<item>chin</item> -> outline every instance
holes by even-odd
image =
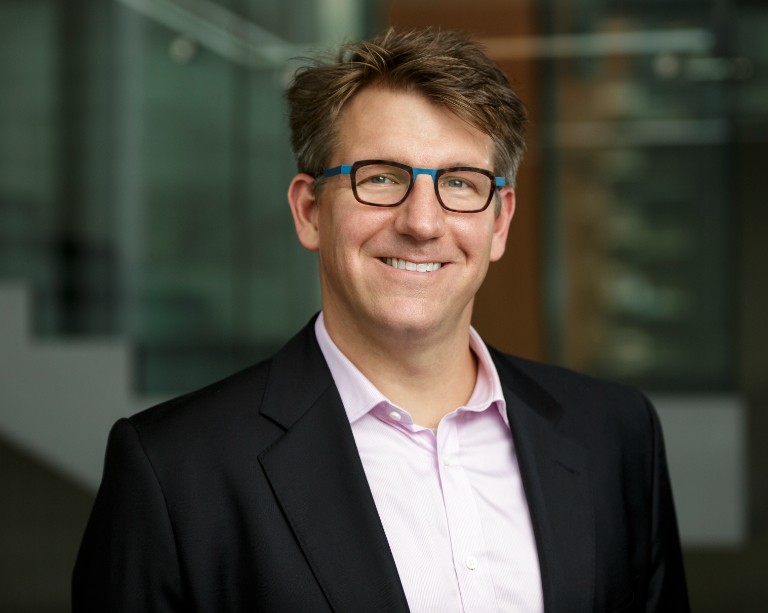
[[[433,305],[414,304],[404,305],[403,304],[391,305],[384,309],[379,309],[376,318],[380,326],[387,330],[388,334],[410,337],[424,336],[438,331],[449,321],[453,321],[457,319],[440,310]]]

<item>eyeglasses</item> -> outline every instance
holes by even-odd
[[[448,211],[463,213],[481,212],[487,208],[493,196],[495,190],[506,185],[506,178],[496,177],[489,171],[481,168],[459,166],[437,169],[417,168],[395,162],[382,160],[362,160],[349,165],[341,165],[321,171],[317,176],[330,177],[337,175],[350,175],[353,195],[362,204],[381,207],[394,207],[405,201],[413,187],[415,179],[420,174],[430,175],[433,180],[436,196],[441,206]]]

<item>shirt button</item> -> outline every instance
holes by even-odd
[[[397,422],[401,421],[402,417],[400,413],[396,411],[391,411],[389,414],[389,418]]]
[[[475,570],[478,566],[478,562],[476,558],[472,556],[470,556],[466,558],[465,563],[466,567],[471,571]]]

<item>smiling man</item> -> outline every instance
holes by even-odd
[[[442,417],[467,403],[475,386],[477,367],[468,343],[473,300],[491,262],[504,253],[508,228],[514,211],[514,192],[510,186],[497,186],[492,138],[416,91],[402,91],[375,82],[350,99],[338,121],[337,144],[328,160],[333,171],[296,175],[289,189],[289,198],[301,245],[319,253],[324,326],[334,343],[362,374],[394,404],[407,410],[415,423],[436,428]]]
[[[299,168],[287,195],[300,243],[318,254],[323,312],[271,359],[209,387],[118,422],[110,435],[103,480],[83,542],[73,579],[73,609],[77,611],[380,611],[489,612],[688,611],[687,595],[660,427],[652,406],[634,390],[499,353],[486,346],[470,325],[474,298],[490,263],[502,257],[515,208],[514,180],[524,147],[525,110],[502,72],[474,43],[456,33],[427,30],[385,35],[345,46],[334,60],[300,69],[288,93],[293,141]]]

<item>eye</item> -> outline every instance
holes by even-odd
[[[363,183],[364,182],[381,185],[388,184],[392,184],[396,182],[394,178],[390,176],[384,175],[374,175],[363,179]]]
[[[386,164],[377,163],[361,166],[357,171],[355,177],[356,185],[368,187],[389,187],[407,185],[410,179],[408,172],[396,167]]]
[[[469,187],[466,181],[462,179],[452,177],[445,180],[444,183],[445,186],[451,188],[458,188]]]
[[[463,173],[455,173],[441,177],[440,184],[440,188],[457,192],[462,191],[477,191],[478,180],[471,175],[473,173],[465,172]]]

